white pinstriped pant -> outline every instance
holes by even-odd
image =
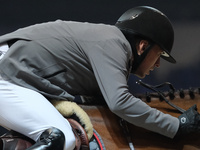
[[[73,150],[75,146],[75,138],[70,125],[68,122],[54,107],[44,96],[39,93],[34,91],[14,84],[9,81],[2,79],[0,75],[0,125],[8,129],[14,130],[27,136],[36,141],[39,138],[43,131],[53,126],[61,130],[65,135],[65,146],[64,150]],[[0,45],[0,50],[1,54],[5,53],[8,48],[7,44],[3,45]],[[0,55],[0,59],[4,56]]]

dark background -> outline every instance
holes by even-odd
[[[200,61],[199,57],[200,55],[200,44],[199,40],[200,34],[200,0],[177,0],[173,1],[167,0],[18,0],[14,1],[8,0],[0,0],[0,35],[13,31],[19,28],[38,23],[57,20],[57,19],[68,20],[97,23],[115,24],[116,21],[123,12],[133,7],[141,5],[146,5],[154,7],[160,10],[165,14],[166,14],[173,24],[175,32],[175,39],[172,54],[177,59],[177,64],[171,64],[162,60],[160,68],[155,70],[151,75],[142,80],[152,84],[158,84],[167,81],[171,82],[177,90],[181,88],[186,89],[190,87],[200,87],[200,79],[199,81],[200,71],[199,67]],[[131,76],[129,83],[131,92],[143,92],[147,90],[135,84],[137,77]]]

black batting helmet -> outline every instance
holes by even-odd
[[[172,63],[176,63],[176,61],[170,54],[173,45],[174,39],[174,31],[172,25],[169,20],[163,13],[156,9],[151,7],[145,6],[141,6],[130,9],[123,14],[122,15],[115,24],[120,30],[139,35],[143,37],[147,38],[151,40],[160,46],[164,51],[164,53],[160,56],[164,59]]]

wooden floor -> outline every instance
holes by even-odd
[[[100,134],[107,150],[130,150],[128,143],[121,127],[119,124],[119,118],[109,111],[109,109],[102,106],[86,106],[80,105],[87,113],[89,115],[92,122],[95,130]],[[135,150],[200,150],[200,137],[198,136],[183,137],[180,139],[173,140],[163,136],[132,125],[128,124],[131,134]],[[183,100],[177,96],[176,97],[172,102],[177,105],[184,109],[187,109],[196,103],[200,111],[200,96],[196,95],[195,99],[191,99],[188,95]],[[152,107],[156,108],[165,113],[167,113],[177,117],[181,114],[163,101],[162,103],[157,99],[153,99],[151,103],[147,103]]]

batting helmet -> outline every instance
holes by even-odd
[[[164,51],[164,53],[160,56],[164,59],[172,63],[176,63],[176,61],[170,54],[173,45],[174,39],[174,31],[172,25],[169,20],[163,13],[156,9],[151,7],[145,6],[141,6],[130,9],[123,14],[122,15],[115,24],[120,30],[135,34],[147,38],[151,40],[160,46]]]

